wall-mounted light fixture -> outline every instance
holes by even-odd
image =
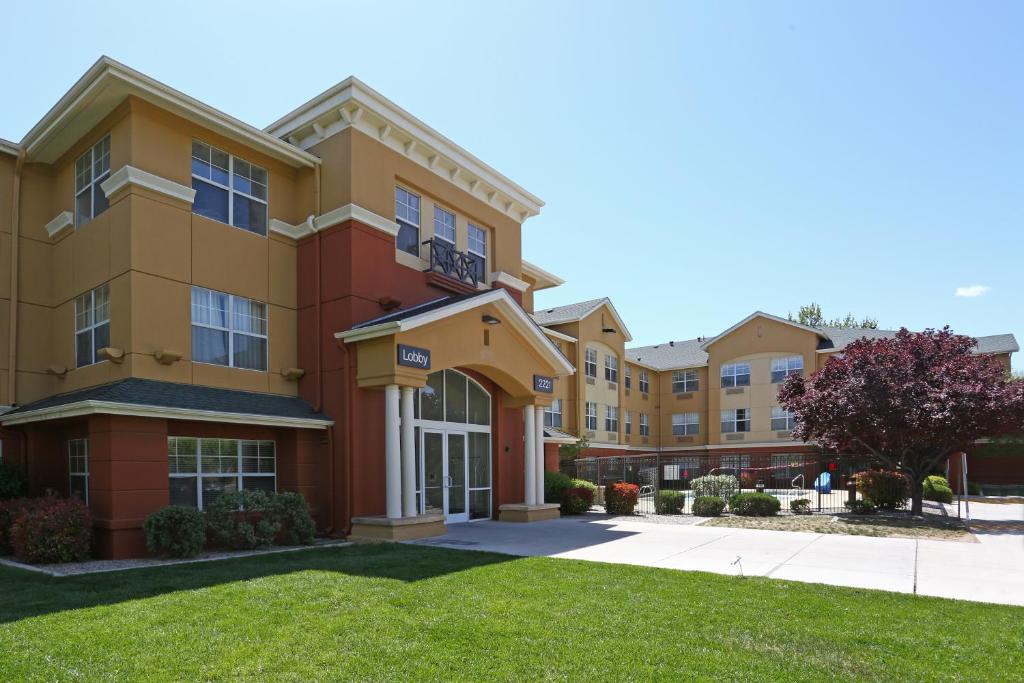
[[[501,320],[494,316],[489,314],[484,314],[481,319],[485,323],[489,325],[493,325],[500,324]]]
[[[608,327],[604,327],[606,328],[602,328],[602,332],[605,333],[615,333],[616,329]]]

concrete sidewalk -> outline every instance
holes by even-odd
[[[527,556],[545,556],[749,576],[754,575],[774,578],[1024,606],[1024,535],[1012,533],[978,534],[978,543],[738,529],[695,525],[609,520],[602,516],[588,515],[528,524],[518,524],[490,521],[451,525],[447,535],[414,543]]]

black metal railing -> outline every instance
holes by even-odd
[[[423,242],[424,245],[429,245],[429,271],[439,272],[446,276],[472,285],[477,286],[483,278],[483,259],[474,254],[459,251],[448,241],[436,238],[432,238]]]

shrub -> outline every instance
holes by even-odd
[[[944,477],[936,475],[932,475],[927,477],[923,483],[922,492],[923,499],[933,501],[944,503],[952,503],[953,499],[953,493],[948,481]]]
[[[592,497],[596,497],[598,487],[591,482],[581,479],[571,479],[570,488],[586,488],[592,493]]]
[[[725,503],[721,497],[715,496],[703,496],[695,499],[692,508],[694,515],[705,517],[717,517],[724,511]]]
[[[239,492],[224,493],[205,509],[206,528],[214,542],[221,546],[231,549],[251,549],[271,545],[281,528],[280,522],[275,519],[273,514],[268,514],[271,499],[265,492],[257,490],[244,490]]]
[[[181,506],[169,506],[158,510],[147,516],[143,524],[146,546],[151,553],[163,556],[184,558],[197,556],[201,551],[205,542],[205,526],[203,513],[196,508]]]
[[[544,503],[560,503],[562,499],[562,495],[563,491],[571,486],[572,479],[565,474],[555,471],[545,471],[544,476]]]
[[[284,545],[308,545],[313,543],[315,532],[315,523],[310,513],[309,507],[302,495],[294,492],[284,492],[271,497],[269,507],[266,515],[281,526],[276,539]]]
[[[590,509],[593,503],[594,492],[591,488],[583,487],[570,487],[563,490],[560,508],[561,513],[565,515],[572,515],[585,513]]]
[[[811,514],[811,500],[804,498],[799,499],[790,500],[790,510],[795,514]]]
[[[9,463],[4,463],[0,462],[0,501],[5,501],[17,498],[24,495],[27,490],[27,481],[21,469]]]
[[[851,502],[847,502],[845,505],[853,514],[860,515],[868,515],[876,513],[876,507],[871,502],[864,500],[856,500]]]
[[[637,503],[639,495],[639,487],[634,484],[620,482],[605,486],[605,506],[608,513],[612,514],[631,515]]]
[[[772,516],[778,513],[781,507],[780,501],[772,495],[761,493],[740,493],[732,496],[729,502],[730,511],[734,514],[742,516]]]
[[[909,480],[902,473],[889,470],[862,471],[854,476],[858,492],[875,507],[883,509],[896,509],[904,506],[910,496]]]
[[[696,478],[691,481],[691,487],[696,497],[716,496],[726,500],[738,490],[738,479],[733,475],[708,475]]]
[[[17,517],[23,512],[32,509],[41,499],[20,498],[10,499],[11,500],[0,501],[0,555],[10,554],[13,550],[11,542],[10,531],[11,526]]]
[[[655,509],[658,514],[681,514],[685,506],[686,498],[686,493],[682,491],[668,490],[661,490],[657,492],[655,500]]]
[[[11,523],[9,531],[10,540],[16,558],[31,563],[52,563],[82,561],[89,558],[92,532],[91,514],[85,504],[77,498],[63,499],[54,496],[35,500],[21,509]]]

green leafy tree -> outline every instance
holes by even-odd
[[[591,445],[586,437],[581,435],[575,443],[571,444],[562,444],[559,449],[560,458],[563,460],[574,460]]]
[[[842,318],[826,319],[819,304],[813,302],[808,305],[801,306],[796,316],[790,313],[787,319],[801,324],[813,327],[864,328],[871,329],[878,329],[878,319],[871,317],[865,317],[859,320],[851,313]]]

